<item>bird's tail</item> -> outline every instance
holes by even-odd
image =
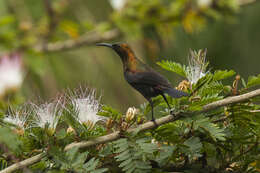
[[[168,88],[163,91],[168,94],[170,96],[174,98],[178,98],[186,96],[189,96],[189,94],[185,92],[172,88]]]

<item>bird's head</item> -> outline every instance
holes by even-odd
[[[117,43],[113,44],[105,43],[99,43],[95,45],[99,46],[103,46],[111,48],[119,55],[124,64],[127,62],[131,61],[135,61],[135,55],[131,48],[130,48],[128,44],[124,43]]]

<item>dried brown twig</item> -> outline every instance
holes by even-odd
[[[86,46],[93,45],[96,43],[100,42],[109,41],[113,40],[117,38],[121,35],[119,31],[120,30],[114,29],[112,30],[110,30],[103,33],[99,33],[95,31],[89,32],[83,35],[76,39],[67,40],[65,41],[61,41],[53,43],[49,43],[44,45],[37,45],[34,49],[39,52],[53,52],[64,51],[73,49],[78,48],[82,46]]]

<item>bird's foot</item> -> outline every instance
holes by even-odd
[[[170,108],[170,113],[171,115],[175,115],[176,113],[176,111],[173,107],[171,110]]]
[[[159,126],[156,122],[155,119],[150,120],[153,122],[156,128]]]

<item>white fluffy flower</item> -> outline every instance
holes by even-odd
[[[189,81],[191,84],[195,84],[199,79],[205,76],[207,72],[206,73],[206,68],[208,64],[206,61],[206,54],[207,50],[206,49],[204,50],[199,50],[198,52],[194,51],[190,51],[190,54],[188,59],[189,61],[189,65],[186,70],[186,76]]]
[[[15,114],[6,115],[4,119],[3,119],[4,121],[12,124],[17,126],[19,128],[24,130],[25,128],[25,124],[28,118],[28,114],[19,112],[20,111],[16,111],[16,112],[13,113]]]
[[[117,10],[121,10],[124,6],[125,5],[127,0],[110,0],[110,3],[113,8]]]
[[[58,108],[59,104],[59,102],[55,103],[46,103],[39,106],[35,105],[34,104],[35,109],[34,110],[36,114],[35,121],[34,119],[34,124],[38,127],[45,128],[46,126],[50,129],[55,130],[59,120],[60,116],[60,112]]]
[[[73,104],[78,112],[77,116],[77,120],[82,124],[84,123],[86,124],[90,124],[88,125],[93,126],[99,121],[105,121],[108,119],[105,117],[97,115],[98,112],[100,107],[99,99],[96,99],[96,97],[95,90],[90,91],[86,90],[86,91],[80,94],[83,94],[79,97],[81,98],[71,98],[71,100]]]
[[[9,89],[15,89],[20,87],[22,83],[23,79],[23,72],[22,68],[21,55],[18,53],[14,53],[12,54],[8,54],[1,57],[0,58],[0,95],[2,95]]]

